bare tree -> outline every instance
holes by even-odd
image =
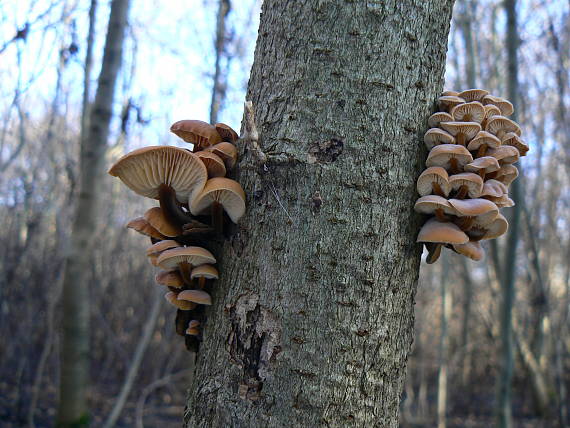
[[[421,143],[425,121],[441,88],[452,1],[345,2],[282,2],[267,0],[264,4],[248,94],[255,107],[256,121],[248,114],[246,143],[261,150],[248,150],[237,173],[249,197],[247,217],[219,255],[222,278],[215,291],[184,422],[189,427],[240,426],[364,426],[395,427],[413,330],[413,303],[419,266],[420,246],[414,243],[420,220],[412,212],[415,179],[421,170],[425,153]]]
[[[101,72],[99,78],[95,100],[89,114],[89,129],[86,137],[81,143],[80,178],[78,200],[66,262],[63,284],[63,333],[61,353],[61,366],[60,397],[57,420],[59,426],[80,426],[88,424],[88,412],[86,396],[89,374],[89,286],[87,278],[92,250],[93,232],[97,222],[97,184],[100,179],[111,117],[115,86],[122,59],[124,33],[127,22],[129,0],[113,0],[112,2]]]

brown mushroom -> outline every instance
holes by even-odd
[[[185,282],[189,285],[191,284],[191,271],[194,266],[198,266],[204,264],[215,264],[217,259],[207,250],[203,248],[194,246],[190,246],[188,247],[181,247],[167,250],[161,253],[158,259],[158,265],[162,268],[168,270],[178,268]]]
[[[178,294],[177,299],[183,301],[187,301],[199,304],[206,305],[212,305],[211,297],[208,293],[202,290],[184,290]]]
[[[451,215],[455,215],[456,213],[454,208],[450,205],[448,200],[440,196],[434,195],[427,195],[422,197],[417,200],[414,206],[414,210],[419,213],[432,215],[435,215],[438,220],[443,222],[449,220],[446,214]]]
[[[494,135],[488,132],[484,131],[480,131],[469,143],[467,147],[469,151],[475,151],[477,152],[475,157],[477,158],[485,156],[488,149],[491,148],[497,148],[501,145],[501,141]]]
[[[453,121],[454,120],[452,115],[448,113],[444,112],[437,112],[433,114],[428,118],[428,126],[431,128],[435,128],[439,127],[440,123],[445,122]]]
[[[489,92],[485,90],[481,89],[469,89],[459,93],[458,96],[459,97],[465,100],[466,102],[481,101],[489,94]]]
[[[501,112],[501,116],[509,116],[513,114],[514,108],[512,104],[507,100],[503,98],[490,95],[486,95],[481,102],[485,105],[489,105],[490,104],[496,106]]]
[[[204,148],[221,142],[222,138],[214,126],[205,122],[198,120],[183,120],[175,122],[169,130],[185,141],[194,145],[193,151],[196,152],[201,150]]]
[[[178,288],[182,288],[185,284],[183,278],[178,270],[169,270],[165,271],[162,271],[155,275],[155,282],[158,284],[170,287]]]
[[[483,185],[483,179],[478,175],[470,172],[466,172],[453,175],[449,177],[449,184],[455,193],[455,199],[464,199],[467,195],[471,198],[479,198]]]
[[[471,163],[473,160],[471,153],[464,146],[452,144],[445,144],[443,145],[435,146],[430,152],[426,161],[426,166],[429,167],[438,166],[443,168],[452,173],[462,172],[463,168],[466,164]]]
[[[172,292],[174,291],[170,291],[164,295],[165,299],[171,304],[179,309],[184,311],[188,311],[193,309],[196,307],[196,303],[190,301],[184,300],[179,300],[178,297],[180,293]]]
[[[431,128],[425,133],[424,138],[424,142],[429,151],[435,146],[442,144],[455,144],[455,138],[447,132],[441,129],[437,128]]]
[[[448,173],[444,168],[438,167],[430,167],[423,171],[417,181],[417,190],[420,196],[425,196],[433,193],[433,194],[444,197],[448,196],[451,189],[448,180]]]
[[[204,164],[207,170],[208,174],[208,178],[221,177],[225,176],[226,172],[226,168],[223,160],[217,155],[209,151],[201,151],[196,153],[196,154]]]
[[[162,235],[169,237],[176,237],[182,233],[182,229],[178,226],[171,224],[167,219],[160,207],[153,207],[145,212],[144,217],[152,227],[159,231]]]
[[[453,244],[453,248],[456,252],[469,258],[475,261],[481,261],[485,256],[485,251],[481,246],[479,241],[470,241],[464,244]]]
[[[200,289],[203,289],[206,284],[206,280],[211,280],[219,278],[219,274],[216,268],[208,264],[204,264],[196,267],[192,270],[191,275],[191,280],[198,279],[198,285]]]
[[[223,161],[225,165],[227,170],[231,170],[235,165],[237,161],[237,148],[232,143],[226,142],[223,142],[207,148],[206,151],[210,151],[220,157]]]
[[[428,247],[430,251],[426,260],[428,264],[434,263],[438,258],[441,251],[441,246],[447,244],[462,244],[468,242],[469,238],[459,227],[452,223],[448,222],[441,222],[433,218],[426,222],[420,231],[416,242],[421,242],[427,244],[436,244]]]
[[[475,122],[481,124],[485,118],[485,108],[481,103],[477,101],[473,101],[455,106],[451,111],[452,116],[455,121],[471,122]]]
[[[214,126],[217,131],[222,138],[223,141],[227,141],[235,144],[236,142],[239,138],[239,136],[236,131],[231,128],[230,126],[223,123],[216,123]]]
[[[470,172],[477,173],[481,178],[485,179],[485,175],[499,170],[500,166],[496,158],[489,156],[484,156],[474,160],[468,164],[464,167],[465,171]]]
[[[476,122],[441,122],[441,127],[450,134],[454,136],[457,144],[462,146],[466,146],[468,142],[472,140],[481,130],[481,125]]]
[[[144,217],[139,217],[132,220],[127,223],[126,227],[134,230],[144,235],[157,239],[165,239],[166,237],[159,232],[153,227],[152,227]]]

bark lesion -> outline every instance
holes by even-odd
[[[241,377],[238,381],[237,390],[239,397],[253,401],[259,400],[264,381],[270,377],[270,373],[276,361],[276,357],[281,350],[281,330],[274,315],[267,309],[259,305],[259,296],[246,294],[239,296],[234,305],[230,306],[227,310],[231,325],[230,333],[227,339],[227,348],[231,362],[241,367]]]

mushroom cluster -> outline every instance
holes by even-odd
[[[418,177],[417,190],[420,196],[414,207],[415,211],[431,216],[420,231],[416,242],[423,242],[428,251],[427,263],[434,263],[439,257],[443,245],[456,252],[477,261],[483,259],[485,253],[479,241],[497,238],[507,231],[508,222],[498,210],[503,207],[511,207],[515,204],[508,194],[508,186],[518,177],[518,170],[513,164],[518,161],[520,156],[525,156],[529,148],[521,138],[521,130],[518,124],[507,117],[514,113],[513,105],[506,99],[491,95],[486,90],[470,89],[462,92],[446,91],[438,99],[439,110],[428,118],[429,129],[423,137],[429,152],[426,162],[427,169]]]
[[[204,322],[204,306],[212,303],[209,288],[220,275],[215,267],[216,259],[211,251],[227,233],[227,223],[236,223],[245,214],[245,195],[240,183],[226,176],[237,163],[237,149],[235,145],[239,136],[230,126],[220,123],[213,125],[197,120],[183,120],[173,124],[170,130],[184,141],[193,145],[192,150],[169,146],[151,146],[135,150],[120,158],[109,170],[110,175],[117,177],[133,191],[143,196],[160,201],[159,205],[148,210],[142,216],[130,221],[126,226],[150,237],[152,245],[145,251],[150,263],[162,269],[155,278],[157,284],[167,287],[166,300],[177,308],[176,332],[185,338],[188,350],[197,351]]]

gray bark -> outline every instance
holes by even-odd
[[[501,366],[498,383],[497,412],[497,426],[501,428],[510,428],[512,424],[512,381],[514,366],[514,352],[512,318],[512,312],[515,299],[516,266],[517,262],[516,256],[519,238],[519,228],[522,199],[520,182],[522,177],[512,183],[510,191],[511,197],[515,203],[509,223],[506,253],[504,261],[504,272],[502,276],[502,296],[500,322],[501,350]],[[511,118],[517,121],[518,93],[519,88],[518,71],[518,47],[519,43],[517,21],[516,0],[505,0],[505,7],[507,15],[507,42],[508,74],[507,79],[508,97],[515,107],[515,112]]]
[[[425,152],[422,137],[435,100],[442,89],[446,47],[453,0],[340,2],[329,0],[298,2],[265,0],[248,94],[255,107],[260,146],[267,156],[267,164],[259,167],[249,150],[242,159],[237,176],[246,191],[248,211],[230,241],[216,252],[222,277],[213,290],[214,305],[207,309],[208,319],[185,414],[185,427],[240,427],[343,426],[397,427],[400,397],[413,333],[413,309],[421,248],[415,241],[421,220],[412,210],[416,199],[415,180],[424,167]]]
[[[69,246],[65,256],[66,262],[63,284],[63,332],[61,352],[61,371],[59,405],[57,419],[58,426],[82,426],[88,423],[87,393],[89,373],[89,285],[87,281],[92,251],[90,243],[97,219],[97,184],[100,178],[109,130],[115,86],[122,59],[123,42],[128,12],[129,0],[113,0],[112,2],[101,72],[99,78],[95,100],[89,114],[89,127],[86,138],[81,141],[81,163],[79,196]]]

